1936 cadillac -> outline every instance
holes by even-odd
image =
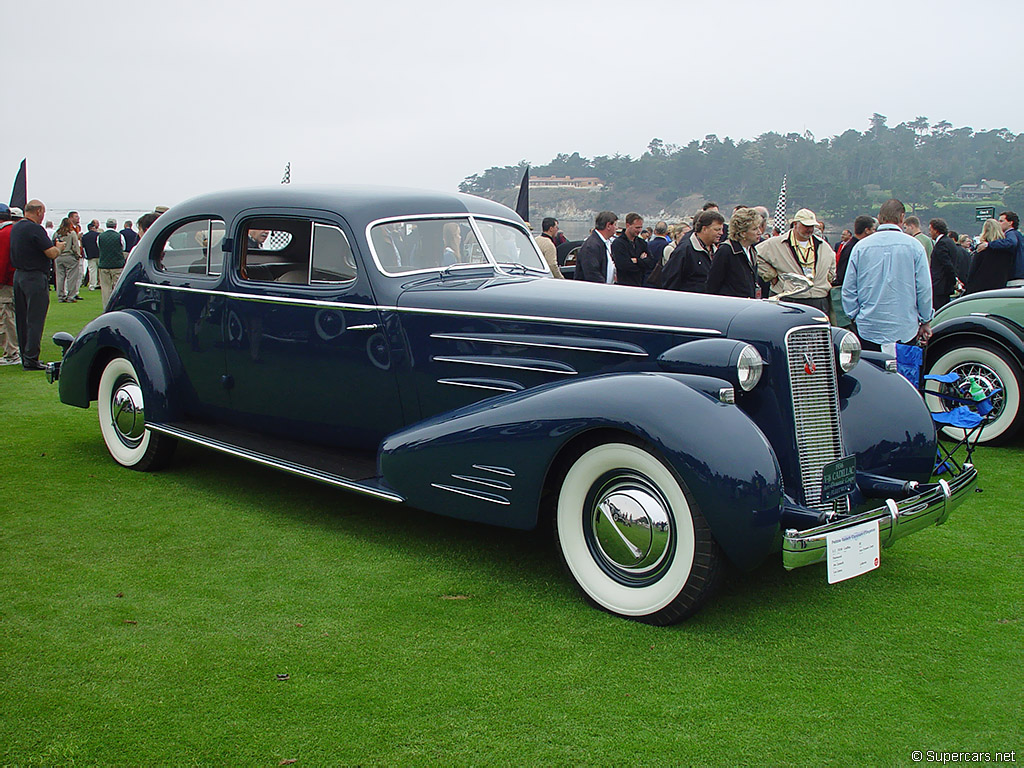
[[[854,335],[830,327],[822,313],[802,306],[550,279],[536,245],[518,217],[502,205],[470,196],[368,188],[281,187],[198,196],[167,211],[135,247],[105,312],[74,338],[58,334],[64,360],[51,366],[63,403],[85,408],[97,400],[102,437],[115,461],[138,470],[157,469],[181,439],[378,499],[451,516],[524,530],[550,520],[565,567],[588,600],[608,612],[656,624],[675,623],[696,611],[710,595],[724,560],[750,570],[781,548],[787,569],[845,556],[839,544],[846,532],[870,529],[876,547],[944,520],[977,480],[973,466],[951,482],[928,483],[935,453],[935,431],[919,394],[879,356],[862,355]]]

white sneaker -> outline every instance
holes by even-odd
[[[3,357],[0,361],[0,365],[9,365],[20,364],[21,360],[20,355],[16,355],[11,357]]]

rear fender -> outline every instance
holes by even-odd
[[[122,356],[130,361],[138,374],[145,398],[147,419],[154,422],[175,420],[181,413],[180,388],[175,385],[184,380],[181,365],[164,328],[147,313],[135,309],[104,313],[86,326],[67,350],[60,366],[59,393],[62,403],[85,408],[97,397],[98,383],[104,367],[113,357]]]
[[[387,437],[381,447],[380,470],[384,480],[416,507],[454,517],[521,529],[535,528],[544,485],[561,452],[575,439],[589,432],[609,429],[635,436],[649,443],[682,479],[695,498],[723,551],[741,568],[755,567],[777,544],[782,498],[782,475],[768,439],[738,407],[724,404],[687,384],[686,377],[654,372],[596,376],[495,397],[437,417]],[[716,392],[728,383],[716,379],[705,389]]]

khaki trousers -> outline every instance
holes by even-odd
[[[99,268],[99,280],[100,284],[102,305],[105,310],[113,288],[116,284],[122,272],[122,268],[114,269]]]

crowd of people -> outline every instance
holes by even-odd
[[[24,210],[0,203],[0,346],[3,352],[0,365],[20,364],[24,370],[46,370],[39,359],[43,331],[50,300],[49,291],[54,290],[60,303],[71,303],[83,300],[80,289],[101,290],[101,307],[105,308],[131,250],[162,211],[158,210],[138,218],[138,232],[128,220],[119,232],[116,219],[107,219],[105,229],[101,233],[99,220],[92,220],[83,234],[79,212],[70,211],[54,232],[50,221],[44,226],[46,207],[42,201],[33,199],[27,202]]]
[[[904,203],[892,198],[880,207],[877,217],[861,215],[833,247],[824,237],[825,226],[809,208],[800,209],[783,232],[777,227],[769,234],[768,208],[737,205],[728,223],[715,202],[707,202],[691,221],[671,227],[662,220],[649,230],[638,213],[627,214],[620,232],[616,213],[605,210],[597,215],[593,230],[578,249],[573,279],[754,299],[775,298],[811,306],[827,314],[833,324],[856,331],[865,349],[880,350],[884,344],[927,342],[933,313],[958,295],[1001,287],[1024,285],[1024,243],[1017,214],[1008,210],[985,222],[978,240],[950,231],[944,219],[932,218],[925,233],[917,216],[907,215]],[[537,242],[555,277],[563,277],[557,260],[558,247],[565,242],[555,218],[545,218]]]

